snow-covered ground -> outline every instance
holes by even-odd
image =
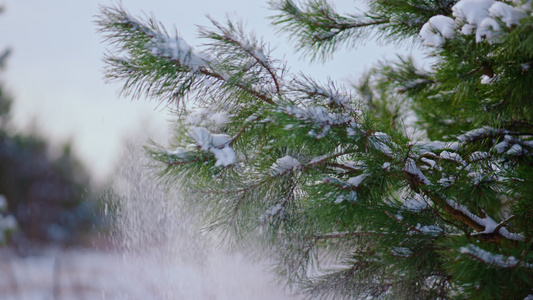
[[[31,256],[19,257],[12,252],[5,249],[0,252],[0,300],[16,300],[125,299],[137,300],[164,299],[298,299],[291,297],[271,281],[272,277],[263,271],[263,266],[247,262],[235,255],[216,254],[204,261],[176,262],[180,260],[166,260],[159,252],[126,254],[115,251],[101,251],[93,249],[69,249],[49,248]]]

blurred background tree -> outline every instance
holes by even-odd
[[[40,134],[36,132],[24,133],[16,132],[10,125],[10,111],[12,99],[0,82],[0,192],[7,200],[7,206],[6,213],[15,216],[20,230],[13,237],[13,242],[20,248],[26,246],[28,242],[46,243],[51,242],[72,243],[77,241],[81,238],[80,234],[90,229],[96,220],[94,205],[96,197],[90,190],[90,175],[73,153],[69,142],[59,147],[54,147]],[[0,68],[4,69],[10,50],[5,50],[0,56]],[[52,152],[52,148],[60,148]]]

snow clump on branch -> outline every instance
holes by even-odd
[[[202,127],[193,127],[195,126],[189,128],[189,136],[195,140],[196,144],[201,150],[208,151],[215,155],[216,160],[215,166],[228,166],[236,162],[236,155],[234,151],[230,146],[232,139],[229,135],[225,134],[212,134],[206,129]]]
[[[439,47],[445,43],[445,39],[450,39],[454,37],[455,31],[455,23],[452,18],[440,15],[430,17],[429,21],[422,26],[420,33],[424,41],[424,44],[428,46]]]
[[[159,56],[168,58],[177,61],[181,64],[187,66],[193,71],[197,71],[212,59],[207,54],[200,52],[195,52],[191,46],[181,37],[169,37],[161,34],[156,34],[146,46],[154,56]]]
[[[291,156],[288,155],[281,158],[277,159],[275,163],[271,166],[270,174],[273,178],[275,176],[284,174],[299,167],[301,164],[298,160]]]
[[[446,39],[453,39],[455,35],[455,31],[459,29],[461,34],[466,35],[475,34],[476,43],[482,42],[484,39],[490,43],[497,41],[503,33],[502,29],[500,25],[500,21],[508,27],[519,25],[521,19],[527,16],[527,11],[531,10],[531,0],[525,4],[514,7],[501,1],[487,0],[461,0],[452,7],[452,14],[455,19],[445,16],[439,15],[431,17],[422,27],[420,31],[420,35],[425,45],[435,47],[440,47],[445,44]],[[518,4],[516,0],[514,4]]]

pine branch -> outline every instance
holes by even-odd
[[[236,88],[268,104],[274,104],[272,97],[266,93],[254,89],[249,85],[239,81],[238,74],[230,75],[222,71],[224,67],[216,58],[201,52],[197,52],[180,37],[170,37],[154,20],[150,20],[147,25],[129,15],[122,9],[104,8],[102,12],[104,17],[98,21],[105,38],[109,43],[126,52],[127,57],[108,56],[106,60],[111,67],[107,71],[108,78],[121,80],[125,80],[124,91],[127,95],[131,90],[136,98],[143,92],[149,96],[162,97],[168,100],[183,96],[191,91],[193,87],[202,89],[202,82],[208,79],[214,80],[226,88]],[[247,51],[248,55],[255,58],[271,75],[279,91],[280,84],[278,78],[264,60],[260,60],[257,52]],[[207,31],[203,33],[208,37],[212,38],[217,34]],[[220,24],[214,23],[221,30],[225,29]],[[237,41],[233,41],[234,45],[242,47]],[[228,36],[228,30],[224,30]]]
[[[404,170],[406,174],[411,180],[411,184],[416,188],[425,188],[423,191],[424,195],[428,196],[431,200],[445,211],[448,215],[470,227],[478,232],[485,234],[490,234],[503,239],[514,241],[523,241],[524,237],[519,234],[510,232],[503,226],[498,226],[495,221],[483,212],[484,216],[482,218],[469,211],[468,208],[450,199],[443,198],[444,196],[426,189],[431,186],[431,182],[427,179],[417,167],[413,160],[411,160],[406,163]]]
[[[124,81],[124,93],[142,94],[171,101],[193,95],[197,105],[211,111],[228,113],[222,124],[179,122],[174,141],[177,150],[149,149],[152,158],[165,164],[163,173],[194,190],[191,199],[201,209],[211,227],[247,237],[259,237],[279,260],[281,273],[290,284],[309,283],[311,295],[354,297],[369,295],[405,298],[450,298],[455,288],[471,298],[525,296],[532,267],[526,261],[531,245],[530,223],[533,144],[531,99],[533,24],[530,9],[515,1],[477,1],[487,7],[487,21],[496,21],[501,30],[495,33],[459,14],[475,13],[475,8],[454,0],[371,0],[369,11],[357,15],[339,14],[326,0],[311,0],[304,4],[286,0],[270,3],[278,11],[273,24],[293,35],[304,54],[324,58],[342,45],[354,45],[369,34],[397,43],[410,42],[420,34],[425,42],[436,39],[429,53],[437,58],[427,71],[416,67],[413,59],[400,57],[398,62],[384,62],[367,74],[355,94],[331,82],[322,85],[305,75],[287,77],[285,65],[271,58],[264,43],[245,33],[241,25],[231,21],[200,30],[206,53],[195,50],[176,34],[172,37],[155,20],[139,21],[120,9],[105,9],[99,24],[109,43],[118,49],[107,56],[109,79]],[[488,274],[472,274],[473,265],[485,268]],[[337,269],[319,269],[328,258]],[[521,253],[521,259],[491,253]],[[513,217],[500,221],[508,206]],[[454,251],[474,240],[478,244],[464,247],[459,255]]]
[[[524,237],[519,234],[510,232],[503,226],[498,227],[492,218],[485,214],[485,217],[481,218],[471,212],[464,206],[448,199],[444,200],[438,195],[428,193],[427,195],[447,213],[455,219],[457,219],[478,232],[486,234],[492,234],[496,237],[512,241],[523,241]],[[494,230],[498,228],[498,231]]]
[[[303,51],[314,59],[319,57],[324,58],[338,48],[338,44],[345,43],[350,40],[354,41],[365,34],[365,29],[371,28],[389,23],[389,18],[368,15],[356,16],[342,16],[334,11],[332,7],[326,1],[316,0],[308,3],[306,10],[302,10],[292,0],[286,0],[279,2],[271,2],[271,6],[282,13],[273,17],[274,20],[273,25],[283,26],[281,30],[289,32],[297,39],[297,49]]]
[[[485,126],[481,128],[475,129],[458,136],[458,139],[463,142],[473,142],[485,139],[500,137],[507,135],[512,136],[532,135],[533,133],[523,132],[509,131],[505,129],[497,129]]]
[[[234,33],[234,26],[229,20],[227,29],[217,22],[212,19],[210,20],[214,25],[222,34],[219,35],[213,32],[207,32],[203,34],[210,37],[214,39],[221,40],[241,49],[242,51],[255,60],[255,63],[260,65],[267,71],[275,85],[276,89],[276,93],[279,95],[281,91],[281,78],[279,78],[275,71],[269,62],[268,58],[265,55],[263,46],[256,46],[254,42],[246,40],[242,41],[242,38],[237,37]],[[248,67],[251,69],[253,66]]]
[[[256,97],[268,104],[274,105],[275,103],[271,97],[264,93],[259,92],[255,90],[244,84],[236,82],[231,82],[231,86],[232,85],[255,97]],[[200,72],[205,75],[218,80],[222,82],[230,84],[230,80],[226,75],[217,73],[210,70],[200,68]]]

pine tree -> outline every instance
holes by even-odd
[[[199,34],[205,41],[203,51],[197,51],[176,34],[168,33],[157,21],[136,19],[121,7],[103,8],[98,22],[102,33],[114,49],[107,57],[107,78],[123,82],[125,95],[146,96],[177,105],[175,137],[167,148],[154,143],[146,148],[154,161],[162,163],[161,177],[188,192],[191,205],[204,217],[208,230],[233,236],[237,245],[258,244],[275,259],[281,280],[306,292],[311,298],[330,299],[369,297],[417,299],[426,298],[521,299],[533,293],[533,71],[533,22],[531,1],[454,0],[368,0],[368,11],[351,14],[338,13],[326,0],[311,0],[303,4],[287,0],[270,3],[277,12],[272,22],[294,39],[298,49],[312,59],[326,59],[340,47],[352,47],[368,36],[390,44],[415,43],[432,55],[430,69],[420,69],[412,57],[404,57],[377,65],[352,87],[344,87],[334,82],[319,83],[307,75],[289,73],[284,62],[273,58],[266,44],[245,32],[233,19],[223,24],[213,20],[213,28],[200,28]]]

